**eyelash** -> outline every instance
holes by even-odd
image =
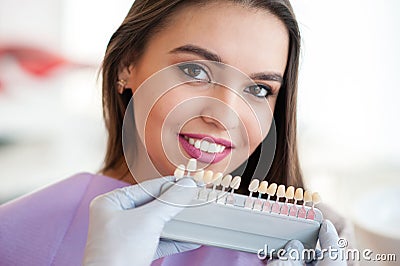
[[[184,64],[178,65],[179,69],[187,76],[194,79],[194,80],[202,82],[207,82],[207,83],[211,82],[211,79],[208,73],[203,67],[198,64],[192,63],[186,63]],[[272,89],[270,86],[262,84],[255,84],[249,86],[244,89],[245,92],[251,94],[255,97],[259,98],[266,98],[272,94]],[[202,72],[205,74],[206,78],[196,78],[201,74],[197,73],[190,72],[194,70]],[[262,93],[263,91],[262,95],[256,95],[261,92],[259,92],[255,95],[252,91],[259,88]]]
[[[246,87],[244,91],[253,95],[258,98],[266,98],[272,94],[272,90],[269,86],[261,84],[256,84],[254,85],[253,85]],[[260,96],[253,93],[250,91],[253,90],[258,89],[259,87],[260,91],[263,91],[262,95],[260,95]]]
[[[182,64],[178,66],[182,72],[189,77],[192,78],[197,81],[210,82],[211,82],[210,76],[209,76],[207,71],[201,66],[197,64],[191,63],[185,63],[187,64]],[[198,74],[196,76],[192,73],[191,75],[190,70],[196,69],[197,70],[199,70],[205,73],[206,77],[207,78],[197,78]]]

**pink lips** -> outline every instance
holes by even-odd
[[[180,135],[195,139],[199,139],[201,140],[203,139],[212,142],[225,146],[227,148],[234,148],[232,143],[229,141],[221,138],[217,138],[207,135],[203,134],[199,134],[183,133],[185,134],[180,134]]]
[[[229,155],[234,147],[231,142],[224,139],[216,138],[212,137],[208,135],[200,134],[178,134],[179,140],[183,148],[189,156],[198,160],[205,163],[217,163],[222,160]],[[197,139],[202,139],[222,145],[226,147],[224,151],[220,153],[208,153],[196,148],[187,141],[185,137]]]

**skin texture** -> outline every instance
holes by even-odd
[[[120,78],[128,81],[126,87],[131,89],[135,99],[134,108],[139,143],[144,143],[146,148],[138,147],[139,154],[145,154],[146,150],[156,169],[151,168],[146,156],[137,156],[133,165],[135,179],[129,174],[123,180],[134,183],[159,176],[172,174],[178,164],[186,162],[190,157],[182,147],[177,138],[179,133],[189,133],[204,134],[230,141],[234,146],[231,154],[219,162],[210,165],[202,164],[208,169],[228,173],[238,167],[254,150],[267,135],[281,84],[279,81],[254,79],[255,83],[271,87],[271,95],[261,99],[243,90],[252,83],[245,76],[254,73],[276,74],[283,77],[287,61],[288,51],[288,34],[282,22],[273,15],[263,10],[259,10],[225,2],[218,2],[199,7],[187,7],[175,14],[167,26],[150,39],[144,53],[136,63],[120,71]],[[163,88],[162,75],[154,74],[171,65],[167,77],[171,77],[171,85],[177,80],[188,78],[176,65],[187,61],[208,59],[201,54],[176,48],[189,45],[204,49],[219,56],[224,64],[228,65],[223,72],[218,72],[219,67],[210,62],[198,62],[221,84],[199,83],[187,83],[171,88]],[[118,169],[114,172],[103,173],[110,176],[119,174],[124,169]]]

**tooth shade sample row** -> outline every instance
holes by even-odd
[[[197,139],[189,138],[186,136],[183,137],[188,141],[189,145],[190,144],[196,148],[209,153],[220,153],[224,151],[226,147],[223,145],[218,144],[210,142],[205,140],[201,140]]]
[[[299,201],[303,201],[303,203],[312,202],[313,205],[318,204],[321,200],[319,193],[316,192],[312,193],[308,191],[303,192],[303,188],[299,188],[295,189],[293,186],[289,186],[286,190],[285,185],[279,185],[279,186],[275,183],[270,184],[268,187],[268,181],[263,181],[261,182],[257,179],[253,179],[250,184],[248,188],[249,192],[250,192],[249,197],[251,197],[253,192],[258,192],[260,198],[264,194],[268,194],[268,199],[271,197],[276,195],[277,201],[281,198],[285,198],[287,203],[290,200],[294,200],[295,204]]]

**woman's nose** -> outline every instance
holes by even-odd
[[[228,88],[219,85],[215,85],[212,91],[205,100],[204,106],[201,115],[205,122],[214,124],[222,129],[232,129],[238,127],[240,122],[239,112],[240,108],[240,104],[244,104],[242,100],[235,92]]]

